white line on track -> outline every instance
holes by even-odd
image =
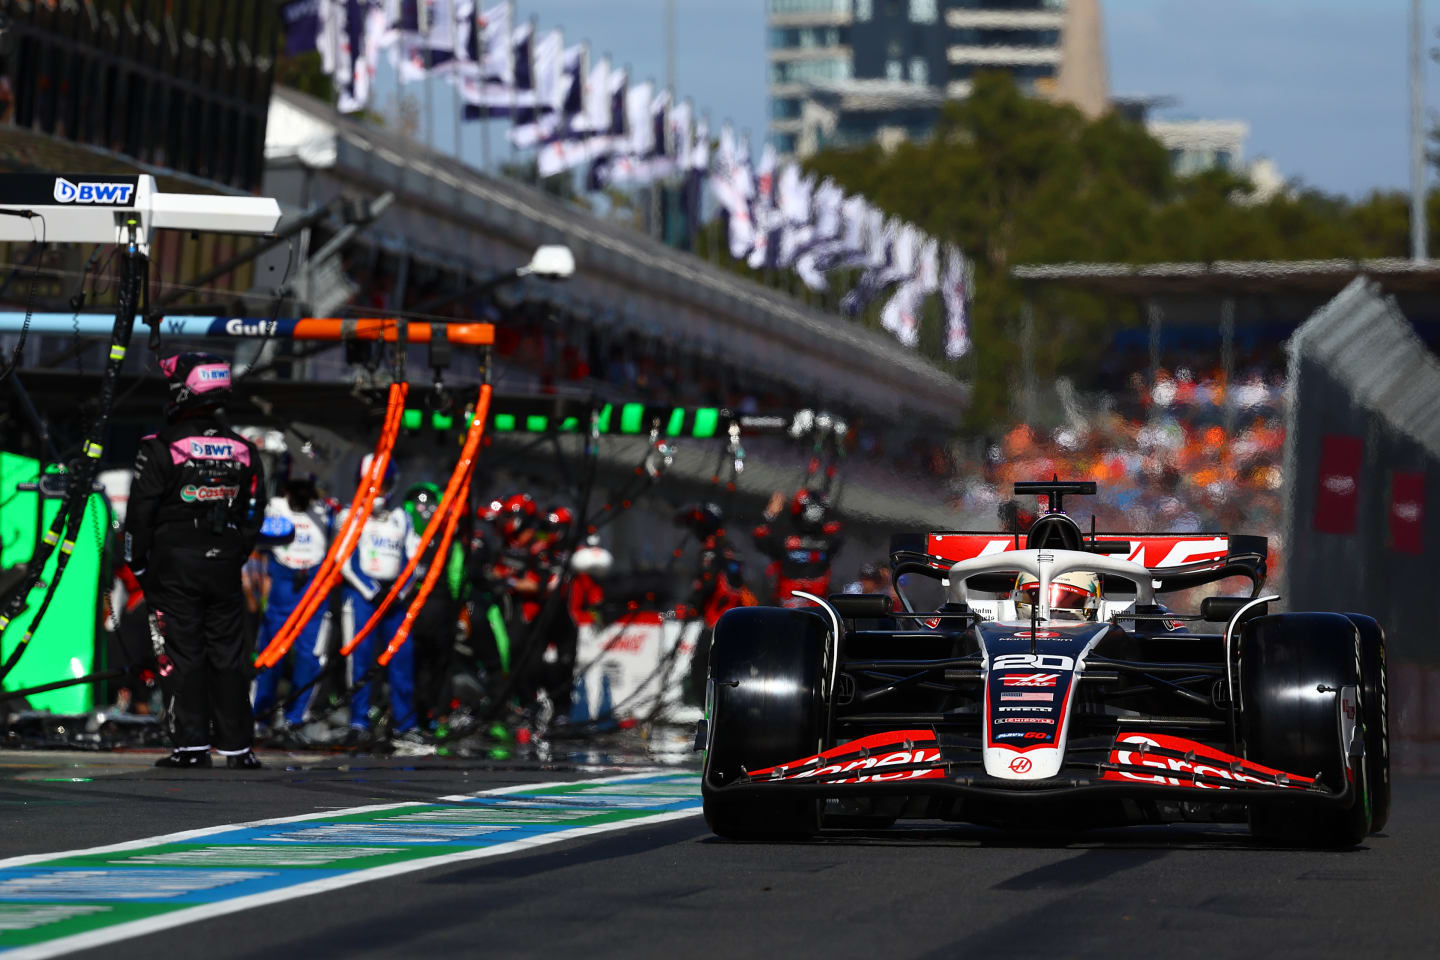
[[[40,960],[182,926],[220,916],[458,862],[490,858],[520,852],[547,845],[640,826],[647,826],[694,816],[702,812],[698,807],[535,835],[500,844],[379,866],[215,903],[199,905],[31,945],[0,951],[2,960]],[[181,843],[234,830],[430,805],[438,801],[414,801],[361,806],[301,815],[220,825],[95,847],[0,859],[0,869],[25,866],[56,859],[112,853],[165,844]],[[677,773],[673,768],[605,778],[570,781],[546,781],[514,785],[444,798],[439,801],[518,793],[558,787],[613,783]]]

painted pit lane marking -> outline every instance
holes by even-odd
[[[438,866],[525,851],[543,845],[692,816],[700,812],[699,774],[646,773],[564,783],[530,783],[429,801],[378,804],[192,830],[91,848],[0,859],[0,959],[53,957],[228,914]]]

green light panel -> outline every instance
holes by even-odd
[[[621,434],[637,434],[641,432],[644,418],[644,405],[639,403],[626,403],[622,408],[620,430]]]
[[[696,408],[693,429],[693,436],[697,438],[708,438],[716,435],[719,418],[719,408]]]

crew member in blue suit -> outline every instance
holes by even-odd
[[[267,564],[270,589],[256,649],[264,649],[297,607],[325,557],[333,531],[333,512],[319,496],[312,476],[288,480],[284,496],[271,498],[266,517],[289,520],[294,526],[294,539],[287,545],[270,548]],[[301,626],[290,654],[291,690],[298,690],[312,684],[325,665],[330,629],[329,605],[323,601],[316,614]],[[278,684],[284,669],[281,665],[257,674],[253,687],[255,719],[263,727],[271,720],[276,707]],[[298,737],[316,688],[311,685],[283,714],[291,737]]]
[[[346,644],[364,626],[399,577],[419,542],[411,521],[402,503],[389,503],[397,474],[392,466],[387,466],[381,490],[349,561],[344,568],[342,625]],[[388,613],[350,655],[351,727],[346,743],[356,747],[373,741],[369,713],[373,682],[361,685],[360,681],[391,641],[405,616],[409,589],[414,583],[413,575]],[[405,643],[386,668],[392,714],[392,746],[404,752],[425,747],[425,739],[418,729],[414,694],[414,643]],[[365,457],[360,469],[362,475],[370,468],[370,456]],[[337,521],[342,529],[347,514],[343,511]]]

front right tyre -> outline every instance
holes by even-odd
[[[828,717],[824,691],[828,668],[829,624],[815,613],[797,609],[742,607],[725,612],[715,626],[707,685],[708,740],[702,781],[703,811],[708,826],[720,837],[741,840],[766,840],[809,837],[819,829],[819,800],[780,794],[770,797],[727,797],[722,788],[744,780],[746,773],[808,757],[823,750]]]

